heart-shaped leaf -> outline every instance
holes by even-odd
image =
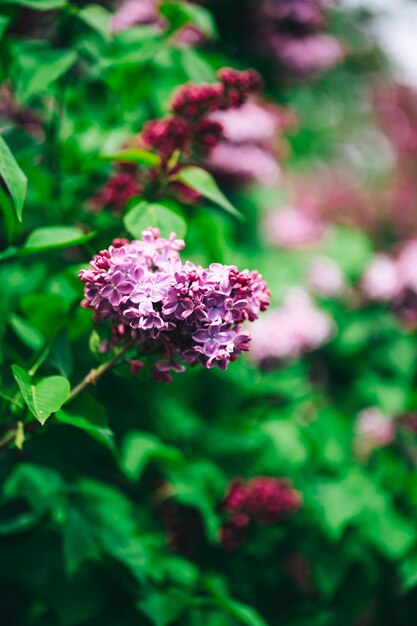
[[[29,375],[25,370],[17,365],[12,365],[13,374],[21,392],[24,400],[31,412],[38,420],[43,425],[48,417],[57,410],[59,410],[68,397],[70,390],[70,385],[67,379],[61,376],[52,376],[41,379],[38,383],[34,384]]]

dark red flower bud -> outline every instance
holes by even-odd
[[[202,119],[196,126],[194,129],[194,142],[203,148],[210,149],[215,147],[223,137],[223,128],[221,124],[214,120],[206,119]]]
[[[192,84],[186,85],[178,89],[174,96],[171,104],[171,108],[176,114],[188,119],[198,119],[211,112],[220,109],[223,96],[223,86],[217,83],[215,84]]]
[[[262,78],[257,71],[252,69],[244,71],[238,71],[232,68],[223,68],[218,72],[218,76],[224,87],[224,95],[223,108],[238,107],[242,105],[250,94],[258,93],[262,90],[263,84]]]

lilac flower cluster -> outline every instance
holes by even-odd
[[[261,0],[257,16],[259,31],[257,35],[258,45],[269,56],[275,58],[290,74],[306,77],[328,69],[343,59],[344,55],[344,48],[336,37],[320,32],[326,22],[325,10],[332,3],[321,0]]]
[[[252,335],[251,355],[254,360],[263,364],[277,363],[298,357],[302,354],[316,349],[330,339],[334,328],[333,320],[327,314],[316,307],[307,293],[300,290],[294,290],[288,293],[281,307],[271,311],[264,317],[262,321],[254,325]]]
[[[95,321],[109,320],[113,328],[112,344],[132,341],[140,355],[154,354],[159,357],[154,367],[154,378],[162,382],[170,382],[170,370],[183,371],[183,363],[198,364],[206,368],[218,367],[224,369],[250,346],[250,334],[242,328],[243,322],[256,320],[259,313],[269,306],[269,290],[258,271],[238,271],[236,266],[213,263],[206,269],[189,261],[182,263],[179,252],[186,245],[172,233],[168,239],[160,238],[158,229],[150,228],[142,232],[142,239],[130,242],[119,240],[93,258],[89,269],[80,271],[80,277],[85,285],[84,307],[95,311]]]
[[[396,255],[377,254],[366,269],[362,281],[362,290],[366,299],[389,303],[407,325],[415,327],[417,323],[417,240],[411,240],[402,246]]]
[[[226,495],[220,507],[228,516],[228,520],[223,523],[220,534],[221,545],[226,550],[235,550],[245,542],[247,528],[253,520],[261,525],[269,525],[276,524],[294,513],[300,508],[302,501],[301,494],[295,490],[291,481],[285,478],[275,478],[263,476],[258,476],[248,481],[233,480],[230,484]]]

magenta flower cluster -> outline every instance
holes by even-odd
[[[225,550],[234,550],[244,543],[246,535],[246,530],[252,520],[262,525],[270,525],[278,523],[298,510],[302,501],[300,493],[295,490],[291,481],[284,478],[277,478],[258,476],[248,481],[238,480],[232,481],[221,506],[222,510],[226,512],[229,518],[223,525],[221,529],[221,544]]]
[[[154,369],[154,377],[163,382],[170,382],[169,370],[182,371],[184,362],[191,365],[198,364],[206,368],[218,367],[224,369],[250,346],[250,334],[241,328],[244,322],[254,320],[269,306],[269,290],[258,271],[238,270],[236,266],[213,263],[206,269],[189,261],[183,263],[178,252],[186,245],[172,233],[168,239],[161,238],[158,229],[150,228],[142,232],[142,240],[118,240],[94,257],[89,269],[80,271],[80,277],[85,285],[84,307],[95,310],[95,321],[109,320],[113,328],[113,343],[122,343],[131,340],[141,355],[154,354],[158,356]]]

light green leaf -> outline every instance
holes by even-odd
[[[112,161],[125,162],[139,164],[139,165],[156,166],[160,164],[160,158],[157,154],[137,148],[132,148],[125,150],[112,154],[105,154],[100,156],[100,158]]]
[[[52,376],[44,378],[36,384],[33,384],[31,378],[27,372],[17,365],[12,365],[13,374],[21,392],[24,400],[32,413],[38,420],[43,425],[48,417],[57,410],[59,410],[68,397],[70,390],[70,385],[67,379],[61,376]]]
[[[182,168],[177,176],[177,180],[190,187],[215,204],[219,206],[229,213],[240,219],[244,219],[240,212],[236,210],[234,206],[230,202],[219,188],[215,180],[211,174],[201,168],[192,166]]]
[[[19,221],[22,221],[22,213],[27,187],[27,178],[17,163],[9,148],[2,137],[0,135],[0,176],[4,181],[10,193],[13,200],[17,217]]]
[[[109,39],[110,33],[110,26],[111,14],[103,7],[97,4],[91,4],[81,9],[77,14],[78,18],[102,35],[105,40]]]
[[[172,201],[166,200],[159,203],[149,203],[142,201],[131,209],[125,216],[123,221],[126,228],[130,234],[139,239],[143,230],[151,226],[159,228],[163,236],[168,236],[171,232],[175,232],[178,237],[183,238],[187,230],[187,226],[185,221],[179,212],[180,210],[177,204]]]
[[[77,245],[88,242],[96,233],[84,233],[81,229],[73,227],[57,226],[50,226],[37,229],[30,234],[23,247],[19,251],[19,255],[51,249],[67,247]]]
[[[214,19],[210,11],[202,7],[182,2],[163,2],[159,7],[160,13],[170,22],[172,30],[176,30],[188,24],[191,24],[197,27],[201,32],[210,37],[214,38],[218,35]]]
[[[15,5],[24,6],[37,10],[48,10],[60,8],[66,6],[67,4],[66,0],[6,0],[5,4],[11,4]]]

